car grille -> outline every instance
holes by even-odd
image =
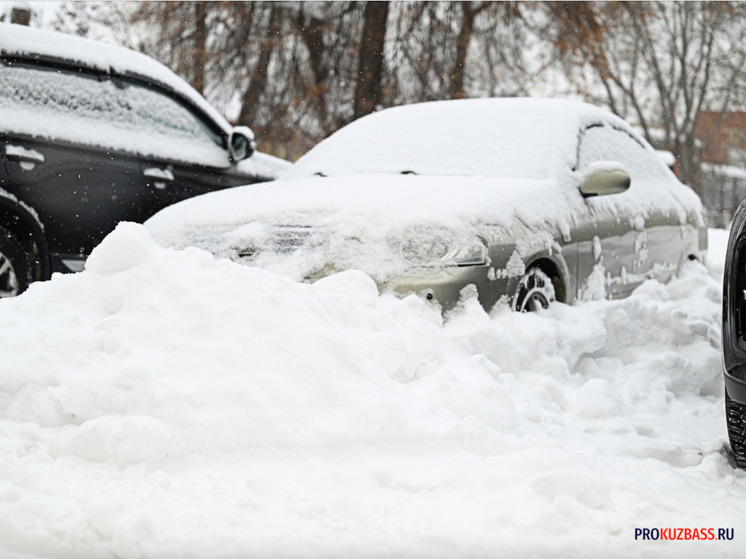
[[[236,249],[237,256],[242,259],[251,259],[264,252],[286,255],[292,254],[303,248],[309,249],[317,247],[323,244],[323,238],[318,229],[306,226],[275,226],[270,228],[262,239],[254,242],[249,242]]]
[[[313,229],[309,227],[278,227],[273,229],[269,240],[272,248],[276,253],[286,254],[294,252],[308,243],[312,235]]]

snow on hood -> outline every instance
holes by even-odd
[[[227,120],[192,87],[167,67],[147,55],[116,45],[52,31],[31,28],[14,24],[0,23],[0,53],[6,55],[47,56],[70,61],[104,72],[114,71],[119,74],[132,74],[149,77],[163,83],[195,104],[227,132],[232,129]]]
[[[557,202],[564,197],[554,181],[544,181],[520,179],[490,179],[470,177],[432,177],[371,174],[339,177],[283,180],[230,189],[191,199],[166,208],[148,221],[148,227],[166,242],[176,239],[181,233],[172,235],[174,227],[190,228],[202,224],[240,225],[250,220],[260,219],[273,224],[326,226],[363,220],[362,227],[376,220],[379,227],[386,226],[384,221],[397,225],[413,224],[423,220],[444,221],[454,220],[472,223],[487,222],[506,225],[512,221],[515,211],[530,223],[539,223],[563,213],[555,208],[546,208],[546,201]],[[532,198],[541,200],[525,211],[518,207],[518,201]]]
[[[551,181],[520,179],[490,179],[470,177],[427,177],[378,174],[277,181],[218,192],[167,208],[148,220],[145,224],[159,245],[180,249],[195,246],[221,257],[234,258],[237,252],[267,236],[277,226],[308,228],[315,238],[291,255],[280,253],[267,254],[254,264],[288,274],[296,279],[307,277],[333,262],[335,269],[359,269],[382,282],[411,269],[411,264],[399,256],[400,245],[404,240],[416,242],[434,234],[448,235],[451,245],[468,246],[489,227],[511,228],[517,220],[524,224],[549,231],[569,226],[568,216],[583,209],[581,196],[574,198]]]
[[[123,223],[95,249],[84,272],[37,283],[17,299],[0,299],[0,557],[312,557],[345,558],[418,557],[423,559],[517,557],[737,557],[742,550],[746,477],[727,464],[719,350],[720,280],[693,262],[669,285],[648,281],[627,299],[554,307],[540,314],[499,313],[488,317],[476,300],[469,300],[446,320],[418,299],[379,295],[371,279],[356,271],[341,273],[312,284],[297,283],[267,271],[216,260],[202,250],[172,251],[155,246],[142,226]],[[635,528],[734,528],[734,541],[645,541],[635,538]]]
[[[701,218],[701,205],[695,193],[685,191],[678,197],[663,185],[644,204],[636,196],[636,187],[627,193],[585,201],[576,189],[568,186],[569,172],[564,187],[555,180],[369,174],[282,180],[223,191],[187,200],[166,208],[148,220],[145,224],[158,244],[179,249],[195,246],[221,257],[234,258],[236,253],[267,233],[267,226],[309,227],[324,230],[327,237],[317,242],[317,251],[301,250],[291,258],[284,254],[267,255],[271,259],[256,263],[300,280],[334,261],[336,269],[359,269],[383,283],[410,269],[411,264],[397,257],[401,242],[423,240],[437,229],[452,238],[452,245],[467,246],[478,235],[489,239],[529,228],[535,233],[544,232],[554,235],[570,231],[577,222],[593,214],[599,219],[616,219],[621,215],[646,217],[654,205],[681,222]]]

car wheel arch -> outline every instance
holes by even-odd
[[[11,198],[0,196],[0,225],[15,237],[29,256],[29,265],[32,271],[32,281],[48,280],[51,275],[51,262],[48,244],[44,232],[43,224],[33,212],[22,204]]]
[[[548,256],[544,256],[532,260],[526,267],[526,271],[535,268],[539,268],[542,272],[548,276],[551,281],[555,291],[556,302],[568,303],[568,282],[569,273],[568,275],[566,264],[562,261],[560,262]]]

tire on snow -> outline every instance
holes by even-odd
[[[541,308],[545,309],[549,307],[549,304],[556,300],[555,290],[551,280],[547,274],[536,266],[529,269],[521,279],[516,290],[512,303],[513,310],[519,312],[533,312]]]
[[[731,399],[726,390],[725,397],[726,421],[731,448],[736,465],[740,468],[746,468],[746,405],[741,404]]]
[[[0,226],[0,298],[15,296],[21,293],[27,289],[30,283],[30,270],[26,254],[21,244],[9,231]]]

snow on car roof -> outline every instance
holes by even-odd
[[[569,170],[575,165],[577,157],[576,148],[580,132],[591,124],[607,123],[622,129],[644,143],[627,123],[605,110],[580,102],[562,99],[532,98],[491,98],[429,102],[403,106],[384,110],[353,122],[313,149],[296,163],[288,176],[334,175],[377,172],[440,175],[520,177],[538,179],[546,178],[561,168]]]
[[[0,53],[4,55],[32,56],[36,55],[55,58],[80,64],[93,69],[120,74],[135,74],[153,79],[165,85],[190,100],[224,129],[228,131],[230,126],[224,117],[213,107],[193,88],[164,65],[148,56],[124,47],[57,32],[4,23],[0,23]]]

